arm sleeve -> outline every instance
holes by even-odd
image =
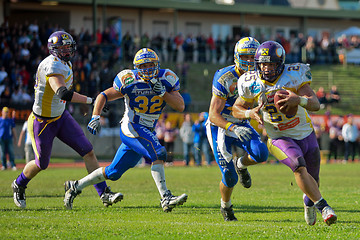
[[[69,90],[64,86],[57,88],[56,95],[62,100],[67,101],[71,101],[74,93],[73,91]]]

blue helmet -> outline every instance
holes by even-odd
[[[238,68],[244,70],[242,71],[254,70],[254,62],[251,62],[245,61],[241,59],[241,55],[255,55],[255,53],[260,44],[255,38],[249,37],[244,37],[239,40],[236,44],[234,51],[234,61],[236,65]]]
[[[281,44],[278,43],[274,41],[266,41],[259,46],[255,54],[255,69],[258,75],[263,79],[271,82],[275,80],[282,72],[284,68],[285,60],[285,51]],[[268,71],[266,74],[260,67],[261,62],[262,63],[276,63],[276,68],[272,71]]]
[[[136,53],[133,61],[134,67],[137,71],[139,75],[143,80],[148,81],[153,78],[158,76],[157,75],[159,74],[160,66],[159,59],[156,53],[152,49],[148,48],[142,48]],[[140,69],[139,66],[143,64],[151,62],[156,66],[150,68]]]
[[[68,33],[64,31],[56,31],[50,35],[47,46],[50,53],[52,55],[59,58],[64,61],[70,61],[72,57],[73,57],[76,50],[76,42],[74,41],[72,36]],[[63,48],[63,46],[70,46],[67,48]]]

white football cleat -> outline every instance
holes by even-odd
[[[186,194],[183,194],[179,196],[175,196],[169,191],[171,190],[167,190],[161,200],[161,207],[162,207],[164,212],[171,212],[173,208],[179,205],[183,205],[184,201],[185,203],[188,197]]]
[[[317,214],[316,210],[317,211],[316,207],[314,205],[312,206],[308,206],[304,205],[304,214],[305,220],[308,225],[315,225],[316,221]]]
[[[322,213],[322,218],[323,218],[325,223],[328,225],[330,225],[336,222],[337,220],[337,216],[334,211],[330,206],[327,206],[323,208]]]
[[[16,180],[14,180],[11,185],[12,186],[13,194],[13,198],[15,205],[21,208],[25,208],[26,206],[26,198],[25,193],[26,185],[25,187],[17,185]]]
[[[110,187],[106,187],[105,191],[104,192],[101,196],[100,198],[102,201],[105,207],[111,206],[111,205],[120,201],[123,199],[123,194],[121,193],[115,193],[111,191]]]
[[[73,202],[76,196],[80,194],[82,192],[78,190],[76,190],[77,181],[66,181],[64,185],[65,189],[64,206],[69,210],[71,210],[73,207]]]

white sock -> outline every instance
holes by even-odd
[[[103,173],[103,169],[104,168],[100,167],[89,174],[83,178],[79,180],[78,179],[78,184],[76,187],[76,189],[81,191],[83,189],[88,186],[92,185],[105,181],[105,177]]]
[[[237,161],[236,163],[238,168],[242,169],[246,169],[248,167],[245,165],[243,165],[242,161],[243,157],[240,157]]]
[[[318,201],[314,202],[314,205],[317,205],[322,199],[323,201],[323,197],[321,197]]]
[[[221,207],[224,208],[229,208],[232,204],[230,199],[228,202],[224,202],[222,198],[221,199]]]
[[[162,198],[167,189],[165,179],[164,165],[162,164],[156,164],[151,166],[151,173],[153,178],[155,182],[159,192]]]

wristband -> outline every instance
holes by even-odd
[[[225,127],[226,130],[229,130],[234,124],[230,122],[228,122]]]
[[[250,118],[250,114],[251,110],[246,110],[244,114],[245,116],[245,118]]]
[[[91,97],[87,97],[86,102],[86,104],[92,104],[93,103],[93,99]]]
[[[300,96],[300,101],[299,105],[303,107],[306,107],[308,102],[308,98]]]
[[[106,94],[103,92],[99,93],[104,96],[106,100],[106,104],[107,103],[108,99]]]

